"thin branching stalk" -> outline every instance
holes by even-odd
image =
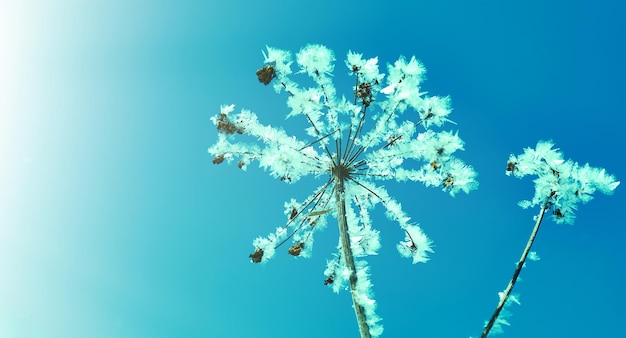
[[[494,324],[511,293],[515,284],[524,265],[524,263],[530,251],[542,221],[544,215],[547,209],[550,207],[549,204],[545,203],[538,214],[536,223],[529,238],[526,246],[517,265],[517,267],[494,312],[487,325],[482,333],[481,338],[486,338]]]

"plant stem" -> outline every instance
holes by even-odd
[[[545,203],[539,214],[535,225],[520,259],[517,264],[517,267],[510,281],[493,314],[485,328],[480,338],[486,338],[495,322],[503,307],[511,293],[514,286],[518,278],[525,261],[534,241],[540,226],[541,222],[546,211],[550,207]]]
[[[351,248],[345,209],[344,176],[341,169],[334,171],[336,188],[335,192],[337,209],[337,214],[342,253],[346,266],[350,272],[350,278],[349,278],[351,294],[361,338],[371,338],[369,327],[366,320],[365,310],[364,310],[363,306],[359,305],[356,299],[357,275],[353,254]]]

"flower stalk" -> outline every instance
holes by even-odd
[[[337,166],[333,172],[336,186],[335,193],[337,209],[337,216],[342,253],[346,266],[350,272],[349,282],[353,304],[361,338],[371,338],[370,330],[368,325],[364,307],[358,303],[356,298],[357,282],[357,272],[355,264],[354,257],[350,244],[350,240],[346,215],[345,195],[344,186],[344,171],[341,166]]]
[[[499,315],[510,295],[522,269],[537,234],[545,213],[551,206],[546,202],[542,207],[537,217],[537,220],[529,238],[525,248],[518,263],[515,271],[507,287],[500,298],[501,298],[492,316],[482,332],[481,338],[486,338],[494,325]]]

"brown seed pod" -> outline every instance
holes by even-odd
[[[259,263],[262,261],[263,253],[263,249],[259,248],[256,248],[254,252],[251,254],[249,256],[254,263]]]
[[[513,172],[517,169],[517,162],[513,162],[509,161],[507,164],[507,168],[506,171]]]
[[[372,95],[372,87],[371,83],[367,82],[363,82],[358,85],[357,88],[355,95],[362,100],[362,104],[366,107],[370,105],[373,100]]]
[[[559,219],[565,217],[565,215],[561,212],[562,211],[558,208],[553,211],[553,215],[555,215],[555,217]]]
[[[226,134],[233,134],[236,130],[239,134],[239,129],[229,120],[226,114],[220,114],[217,125],[217,130]]]
[[[276,75],[275,70],[273,65],[267,65],[255,71],[258,78],[259,82],[261,82],[265,85],[269,84]]]
[[[217,156],[212,160],[213,165],[214,164],[221,164],[224,160],[224,156],[225,155],[221,154]]]
[[[288,253],[293,256],[300,256],[301,252],[304,247],[304,243],[303,242],[299,242],[301,243],[292,246],[288,249]]]
[[[331,275],[324,280],[324,285],[328,285],[333,283],[334,281],[334,274]]]

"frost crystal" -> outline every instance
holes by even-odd
[[[340,241],[335,259],[328,262],[325,283],[337,291],[349,284],[357,312],[362,310],[370,335],[381,335],[382,327],[376,314],[366,262],[353,259],[376,254],[380,247],[379,231],[372,227],[369,211],[379,203],[386,209],[386,216],[399,224],[406,236],[397,246],[401,255],[412,259],[414,263],[427,261],[431,248],[431,242],[418,225],[412,222],[383,186],[374,184],[378,180],[414,181],[441,188],[453,196],[460,191],[467,193],[477,187],[475,171],[453,155],[458,150],[463,150],[463,142],[456,131],[436,131],[430,128],[443,126],[451,112],[450,97],[427,96],[419,87],[425,73],[425,67],[413,57],[408,61],[402,57],[387,67],[389,76],[379,73],[378,58],[363,59],[362,54],[349,52],[345,64],[356,80],[349,99],[337,97],[334,85],[331,79],[335,58],[332,50],[320,45],[308,45],[295,55],[295,62],[301,69],[294,74],[307,74],[316,84],[308,88],[301,87],[291,79],[293,58],[290,52],[268,47],[264,53],[265,65],[257,71],[258,80],[266,85],[273,81],[274,90],[287,92],[288,117],[302,116],[307,123],[305,139],[295,138],[279,128],[262,125],[256,115],[245,109],[235,114],[233,105],[222,106],[220,113],[211,119],[218,129],[218,140],[209,150],[215,164],[237,160],[239,168],[245,169],[254,160],[274,177],[288,183],[294,183],[304,176],[327,177],[326,181],[301,203],[294,200],[285,203],[286,224],[269,236],[254,240],[255,252],[250,256],[253,262],[264,262],[271,258],[277,248],[291,238],[295,243],[288,252],[295,256],[309,256],[313,240],[313,233],[325,226],[328,214],[337,217],[340,225]],[[341,229],[342,219],[345,224],[345,231]]]

